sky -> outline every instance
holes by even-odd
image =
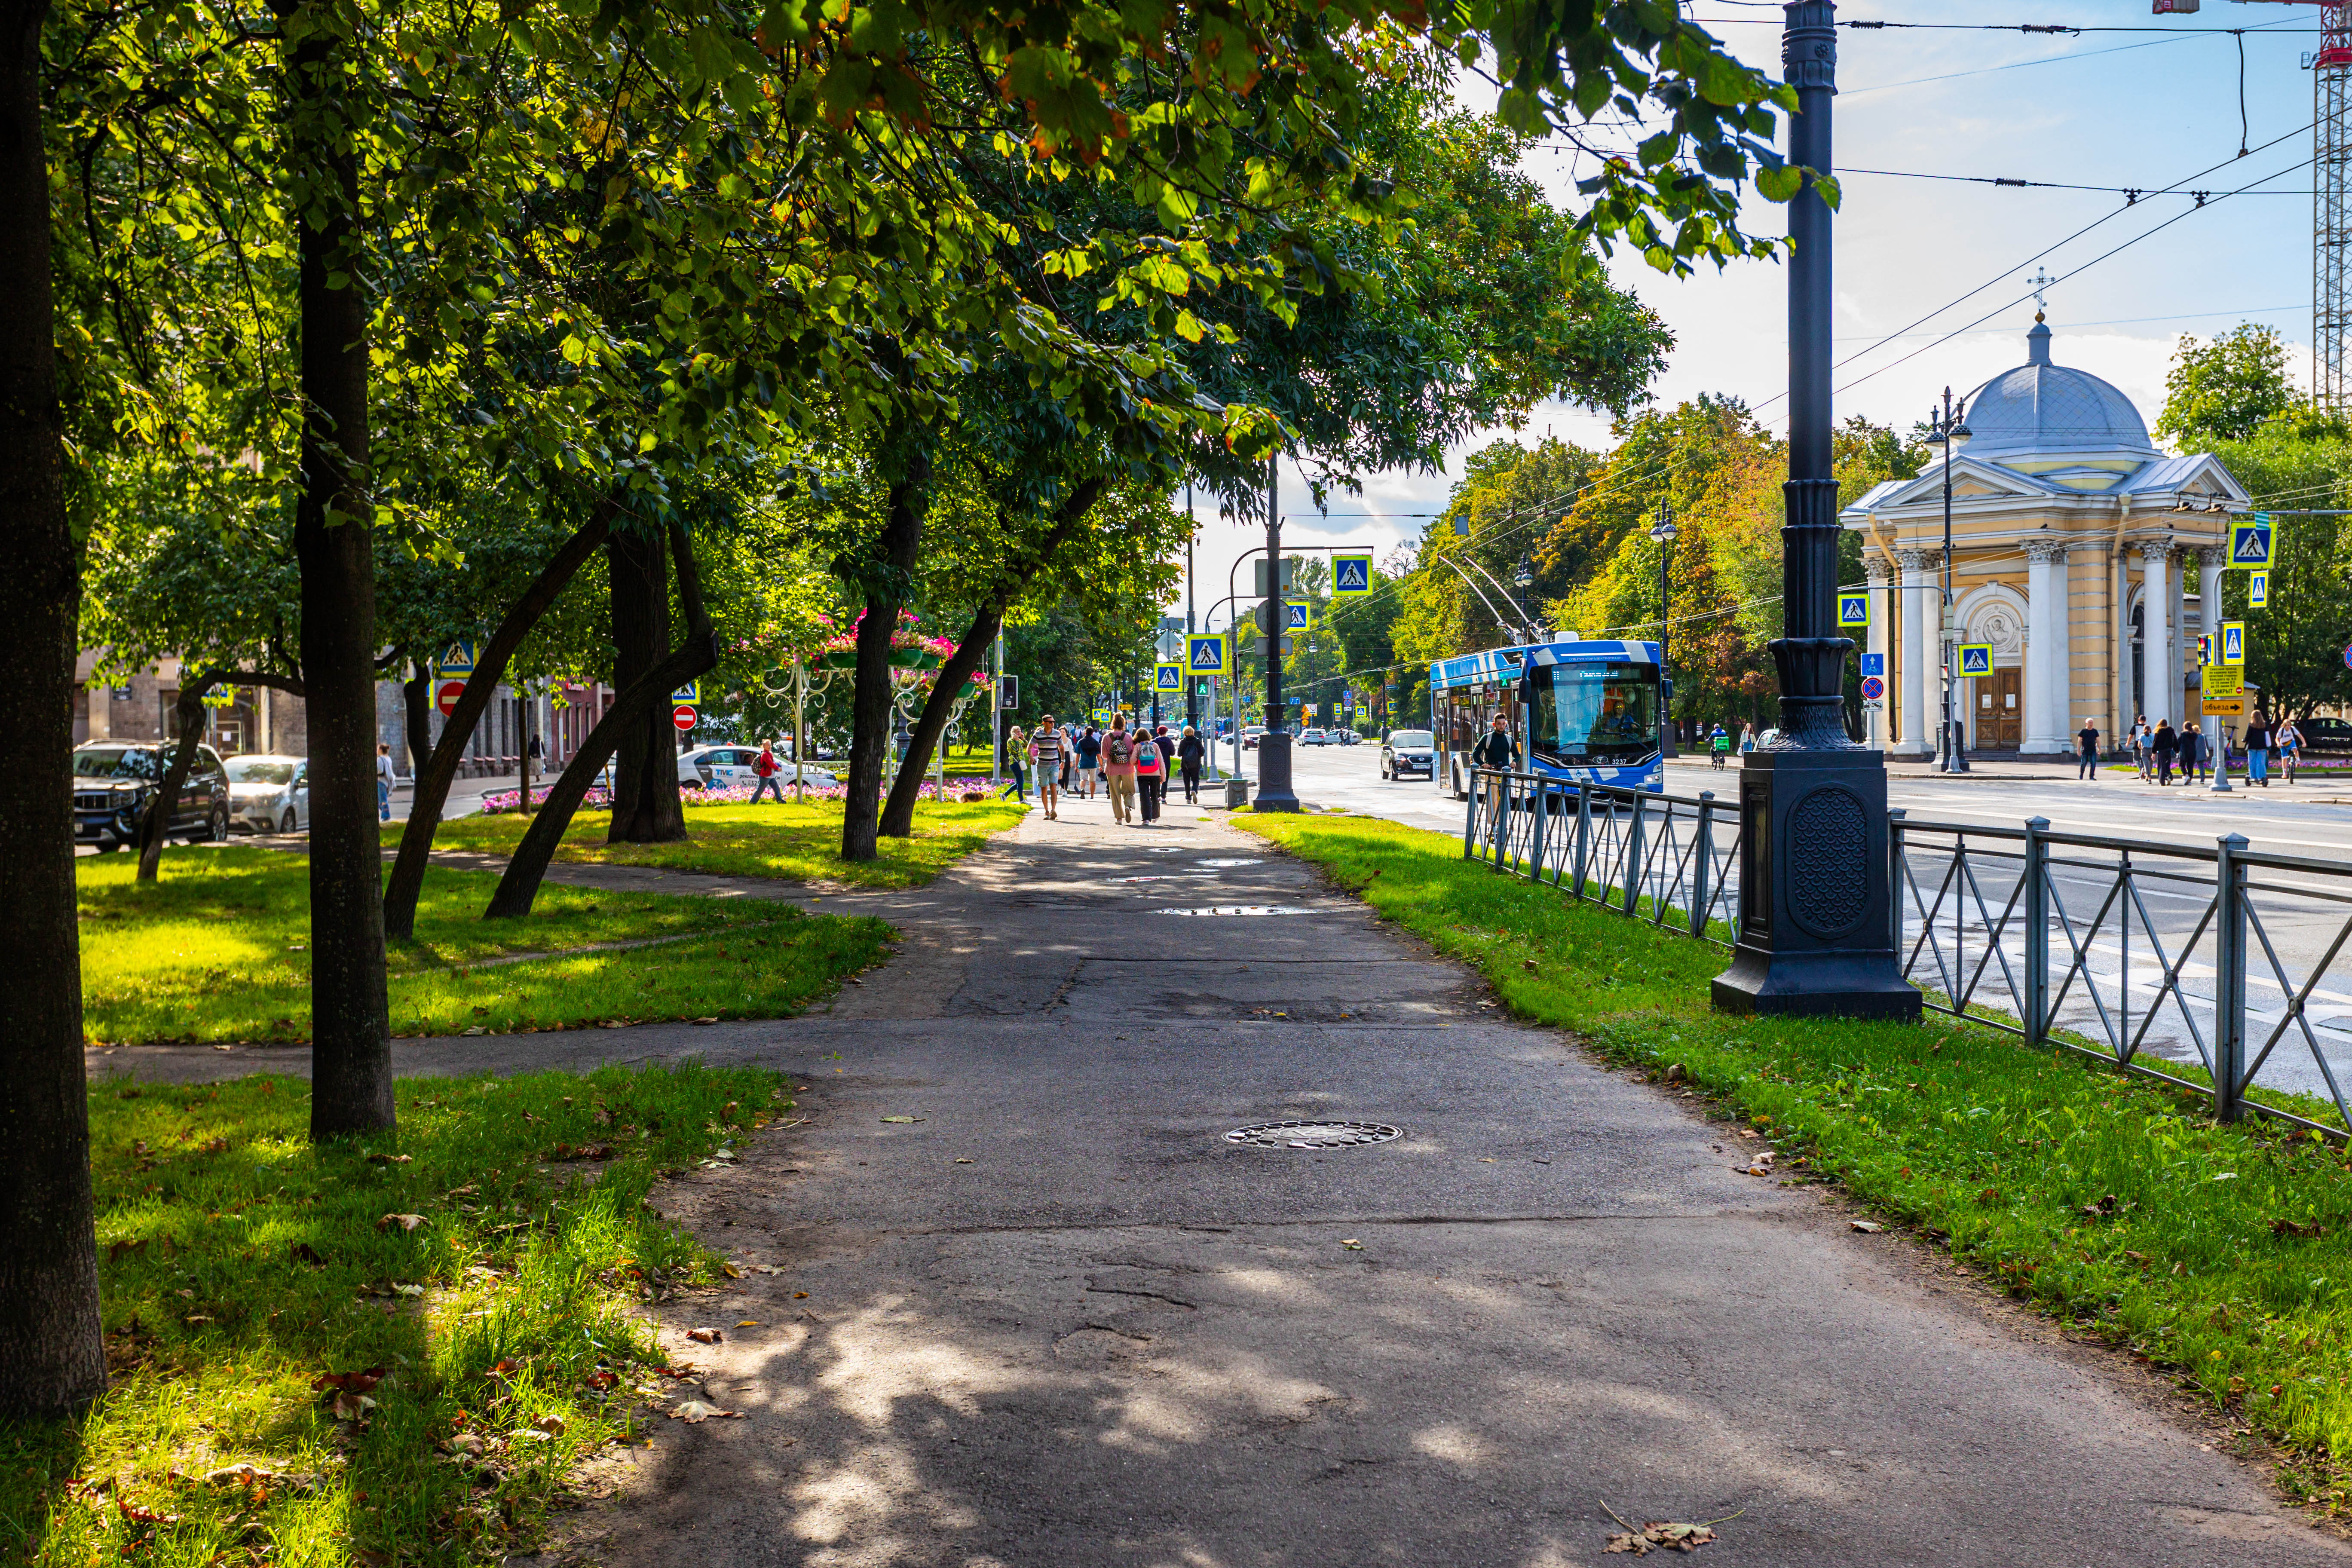
[[[1958,395],[2024,361],[2031,275],[2044,268],[2053,359],[2112,381],[2154,422],[2176,342],[2254,320],[2281,330],[2297,381],[2307,379],[2311,337],[2313,77],[2300,59],[2316,47],[2317,5],[2206,0],[2199,15],[2152,16],[2148,0],[1971,0],[1963,6],[1914,0],[1848,0],[1839,20],[2163,28],[2071,36],[1952,28],[1840,29],[1834,146],[1844,195],[1835,226],[1835,331],[1842,360],[1833,412],[1909,428],[1948,384]],[[1677,340],[1653,398],[1665,407],[1704,392],[1738,395],[1781,429],[1786,374],[1786,271],[1776,262],[1746,262],[1675,280],[1621,250],[1610,271],[1663,317]],[[1286,545],[1365,544],[1381,554],[1418,537],[1444,502],[1464,456],[1512,432],[1484,431],[1448,454],[1446,473],[1385,471],[1318,517],[1302,479],[1286,464],[1280,486]],[[1684,6],[1741,58],[1778,74],[1780,6],[1754,0],[1687,0]],[[1200,503],[1199,607],[1223,597],[1228,568],[1265,533],[1223,521]],[[1531,410],[1521,441],[1554,435],[1597,449],[1613,445],[1608,415],[1563,405]],[[1532,148],[1522,163],[1563,210],[1576,210],[1574,151]],[[2179,184],[2182,194],[2140,196],[1864,174],[1860,169],[2157,191]],[[1751,194],[1744,218],[1759,234],[1786,231],[1780,210]],[[2259,150],[2242,159],[2240,48],[2228,28],[2243,28],[2243,146]]]

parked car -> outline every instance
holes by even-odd
[[[256,753],[232,757],[225,764],[228,779],[232,826],[257,833],[292,834],[308,828],[310,816],[306,757]]]
[[[1392,782],[1408,773],[1417,773],[1433,780],[1434,749],[1433,731],[1424,730],[1399,730],[1391,731],[1381,751],[1381,778]]]
[[[1243,749],[1253,751],[1258,749],[1259,742],[1265,731],[1263,726],[1246,726],[1243,731]]]
[[[170,748],[166,745],[96,742],[79,747],[72,756],[73,793],[77,844],[89,844],[105,853],[131,844],[167,770]],[[227,838],[231,821],[230,785],[222,760],[209,745],[200,745],[183,786],[167,832],[215,843]]]
[[[2352,752],[2352,722],[2339,718],[2315,716],[2296,721],[2296,729],[2303,736],[2306,750],[2316,752]]]
[[[1325,731],[1319,728],[1310,728],[1302,731],[1299,737],[1299,745],[1304,746],[1322,746],[1333,743]]]
[[[678,775],[681,785],[697,788],[707,787],[727,788],[740,782],[747,787],[756,780],[750,764],[759,752],[756,747],[717,745],[694,748],[678,754]]]

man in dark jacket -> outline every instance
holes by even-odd
[[[1491,728],[1472,751],[1473,766],[1505,771],[1516,770],[1519,757],[1515,738],[1510,734],[1506,718],[1499,713],[1493,719]]]

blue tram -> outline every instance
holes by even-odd
[[[1660,791],[1664,785],[1662,731],[1664,700],[1659,647],[1654,641],[1566,640],[1495,649],[1439,661],[1431,668],[1432,729],[1438,760],[1432,773],[1439,788],[1466,799],[1473,748],[1498,713],[1506,719],[1528,769],[1559,779]]]

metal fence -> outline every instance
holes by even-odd
[[[1889,847],[1897,961],[1930,1007],[2016,1034],[2031,1044],[2063,1047],[2210,1095],[2223,1120],[2252,1111],[2343,1136],[2341,1130],[2248,1097],[2254,1087],[2326,1100],[2352,1126],[2345,1086],[2352,1072],[2352,865],[2251,850],[2242,835],[2221,837],[2211,848],[2054,831],[2040,817],[2014,828],[1913,818],[1894,810]],[[1704,793],[1695,798],[1479,771],[1465,821],[1465,855],[1662,927],[1717,942],[1738,924],[1738,818],[1736,803]],[[2205,1068],[2210,1087],[2165,1069],[2189,1062]]]

